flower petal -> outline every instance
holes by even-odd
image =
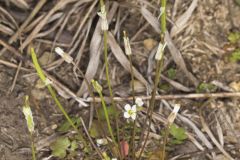
[[[137,114],[135,112],[131,114],[131,117],[134,121],[136,118]]]
[[[131,109],[132,111],[133,112],[137,112],[137,106],[135,105],[133,105]]]
[[[128,112],[124,112],[124,117],[128,119],[129,117],[130,119],[130,114]]]
[[[138,107],[139,105],[139,107],[143,106],[144,103],[141,98],[136,98],[135,102]]]
[[[172,112],[174,113],[178,113],[178,112],[180,108],[180,104],[176,104],[175,103],[174,108]]]
[[[131,110],[131,106],[128,104],[127,103],[124,107],[125,110],[127,111]]]

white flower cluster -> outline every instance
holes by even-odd
[[[131,118],[133,120],[135,120],[137,115],[137,108],[142,107],[144,103],[141,98],[136,98],[135,103],[132,107],[130,104],[126,104],[124,107],[125,111],[124,114],[124,118],[128,119]]]

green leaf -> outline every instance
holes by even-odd
[[[65,120],[67,121],[64,121],[64,123],[60,125],[60,126],[57,130],[57,131],[62,132],[66,132],[70,130],[72,126],[69,122],[70,121]],[[79,117],[71,117],[72,122],[77,126],[75,127],[79,127],[80,123],[81,122]]]
[[[59,138],[54,142],[50,145],[50,147],[52,151],[52,155],[56,156],[54,157],[64,158],[66,155],[66,151],[70,145],[71,144],[69,139],[66,137],[61,137]]]
[[[240,61],[240,49],[238,49],[233,52],[232,53],[230,57],[230,61],[233,62],[235,62]]]
[[[70,151],[71,149],[71,151],[75,151],[78,147],[77,141],[75,140],[74,139],[71,143]]]
[[[237,43],[240,39],[240,32],[231,32],[228,36],[228,41],[229,39],[230,43]],[[240,0],[238,0],[239,1],[240,3]]]
[[[167,72],[168,78],[173,79],[176,77],[176,70],[173,68],[171,68],[167,70]]]
[[[217,87],[215,85],[208,83],[201,83],[196,90],[198,93],[205,92],[212,92],[216,91]]]
[[[173,123],[170,127],[169,131],[172,136],[177,140],[181,141],[186,139],[187,137],[186,132],[184,128],[178,127],[174,124]]]
[[[182,140],[174,139],[169,142],[174,145],[181,144],[184,142]]]

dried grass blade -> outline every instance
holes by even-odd
[[[198,81],[191,72],[189,72],[187,68],[183,58],[180,52],[176,47],[173,42],[168,32],[166,32],[165,39],[166,42],[170,52],[173,58],[174,62],[178,65],[188,78],[194,85],[195,87],[198,86],[199,82]],[[153,27],[157,33],[160,33],[160,26],[157,18],[153,16],[151,12],[146,9],[147,8],[142,7],[141,10],[141,12],[143,16],[147,21]]]
[[[25,0],[10,0],[14,5],[22,9],[26,10],[30,8],[28,4]]]
[[[175,23],[175,24],[172,28],[170,34],[172,38],[174,36],[183,30],[190,17],[191,17],[193,12],[197,6],[198,0],[193,0],[191,4],[187,10],[179,17]]]
[[[54,13],[60,9],[65,6],[69,3],[76,1],[77,0],[60,0],[62,1],[58,1],[58,2],[48,13],[37,26],[30,34],[26,39],[21,46],[23,50],[30,42],[31,42],[44,26]]]
[[[206,145],[208,149],[213,149],[213,148],[212,144],[211,144],[203,133],[202,130],[201,132],[199,128],[198,130],[198,128],[192,121],[185,117],[179,114],[177,116],[182,122],[186,124],[193,129],[193,130],[198,137],[203,143],[204,144]],[[162,100],[163,104],[167,107],[170,108],[170,107],[167,101],[166,100]]]
[[[185,63],[183,58],[180,52],[176,47],[173,42],[168,32],[166,32],[165,41],[166,39],[167,45],[172,56],[174,61],[181,69],[192,83],[193,83],[195,87],[197,87],[199,83],[195,76],[190,72],[188,70]]]
[[[109,42],[108,42],[111,49],[114,55],[121,65],[129,72],[131,71],[130,64],[130,63],[126,57],[124,53],[116,41],[112,33],[110,31],[109,34]],[[133,67],[133,73],[135,77],[147,87],[149,86],[148,82],[145,79],[136,69],[136,68]]]
[[[101,20],[99,20],[96,27],[92,38],[90,44],[90,59],[85,75],[86,79],[89,81],[94,78],[94,77],[97,72],[97,70],[99,65],[100,57],[101,52],[102,54],[102,49],[103,45],[102,43],[101,26]],[[107,16],[108,22],[112,22],[111,21],[117,10],[118,6],[118,4],[117,3],[113,3],[113,4],[110,11],[108,13],[108,18]],[[84,95],[82,94],[87,92],[87,85],[85,81],[84,81],[81,86],[77,93],[78,97]]]
[[[200,118],[204,131],[205,130],[212,141],[217,147],[226,157],[227,158],[230,160],[234,160],[224,149],[219,143],[216,139],[206,123],[203,117],[201,115]]]

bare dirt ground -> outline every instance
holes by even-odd
[[[39,159],[56,159],[51,156],[50,144],[61,135],[56,129],[64,122],[64,118],[54,103],[46,89],[41,85],[35,71],[32,66],[29,52],[30,46],[35,48],[41,64],[49,77],[53,78],[54,87],[59,94],[60,100],[70,115],[75,116],[81,116],[89,124],[94,118],[91,104],[86,100],[89,96],[83,78],[76,73],[74,67],[66,63],[52,52],[56,46],[60,46],[73,57],[76,64],[84,72],[87,80],[96,79],[103,85],[105,97],[109,95],[106,83],[102,50],[103,46],[100,22],[97,13],[99,9],[98,1],[92,0],[64,0],[60,1],[2,0],[0,4],[0,126],[0,160],[27,160],[31,158],[30,140],[22,110],[24,96],[29,94],[35,122],[35,140]],[[171,146],[168,152],[168,158],[200,160],[215,159],[215,160],[240,159],[240,114],[239,97],[240,85],[239,62],[230,62],[229,57],[232,51],[240,47],[239,43],[230,45],[227,38],[229,33],[239,31],[240,23],[240,7],[232,0],[169,0],[167,5],[169,39],[167,39],[168,45],[164,59],[163,74],[158,91],[158,95],[186,95],[198,93],[231,93],[234,97],[210,98],[197,98],[193,99],[187,98],[162,100],[158,99],[154,112],[150,138],[147,148],[146,155],[150,155],[156,151],[163,127],[173,103],[180,103],[182,107],[175,123],[186,129],[189,138],[181,144]],[[113,88],[114,96],[124,98],[131,97],[130,76],[128,65],[128,60],[124,58],[122,34],[123,30],[127,31],[130,38],[133,54],[133,64],[136,69],[135,76],[135,84],[136,94],[144,98],[150,94],[145,86],[152,87],[155,73],[155,65],[154,58],[159,40],[159,24],[157,18],[159,14],[159,1],[135,0],[107,1],[109,27],[109,55],[110,75]],[[81,97],[88,107],[84,107],[75,100],[74,96]],[[139,114],[138,123],[141,125],[145,112]],[[82,153],[80,148],[73,159],[80,159]],[[204,83],[212,86],[199,89],[199,85]],[[116,101],[120,109],[126,102]],[[96,159],[94,152],[88,159]],[[175,70],[172,76],[169,70]],[[145,159],[154,159],[152,155]]]

